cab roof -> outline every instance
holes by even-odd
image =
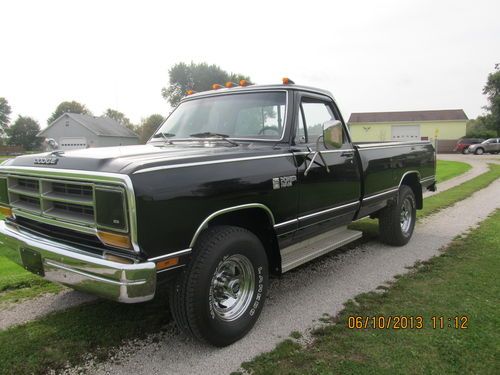
[[[185,96],[181,101],[181,102],[197,98],[220,95],[225,94],[229,94],[243,92],[261,91],[272,90],[283,90],[292,91],[292,90],[309,92],[327,96],[334,100],[333,96],[330,92],[326,90],[313,87],[293,84],[272,84],[270,85],[255,85],[239,86],[228,88],[222,88],[204,91]]]

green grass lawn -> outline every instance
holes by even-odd
[[[458,176],[466,172],[472,168],[469,164],[462,162],[451,161],[441,160],[437,160],[436,167],[436,181],[439,183]]]
[[[7,302],[16,302],[22,299],[37,296],[43,293],[54,293],[62,290],[62,287],[56,284],[47,281],[33,274],[26,271],[16,264],[6,258],[0,257],[0,304]]]
[[[415,271],[401,277],[383,293],[366,293],[347,303],[344,310],[324,327],[313,333],[314,341],[305,348],[292,339],[283,342],[272,351],[259,356],[251,362],[243,364],[243,368],[252,374],[475,374],[500,374],[499,354],[500,350],[500,316],[498,301],[500,286],[498,282],[498,271],[500,267],[500,210],[478,228],[464,238],[458,239],[441,255],[419,265]],[[423,329],[348,329],[349,317],[365,316],[422,316]],[[467,317],[466,329],[454,328],[456,316]],[[437,329],[433,328],[433,316],[444,317],[442,329],[438,318]]]

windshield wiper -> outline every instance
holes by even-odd
[[[175,135],[176,134],[165,132],[160,132],[153,135],[152,138],[160,138],[160,137],[164,138],[165,142],[168,142],[170,145],[171,143],[171,141],[170,137],[174,137]]]
[[[209,132],[200,132],[202,133],[198,133],[190,134],[190,137],[199,138],[213,138],[227,141],[233,145],[238,146],[238,143],[235,142],[227,138],[229,137],[229,136],[225,134]]]
[[[171,138],[169,137],[173,137],[176,135],[172,133],[170,133],[160,132],[155,134],[151,137],[153,138],[157,138],[162,137],[166,139]]]

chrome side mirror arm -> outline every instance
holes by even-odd
[[[313,156],[311,160],[304,173],[304,176],[307,176],[314,163],[316,158],[319,156],[319,157],[323,163],[323,164],[326,169],[327,173],[330,173],[330,169],[325,160],[320,150],[319,151],[319,147],[320,139],[324,136],[321,136],[317,138],[316,151]],[[312,152],[312,151],[309,146],[307,151]]]

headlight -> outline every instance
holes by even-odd
[[[96,222],[98,229],[102,228],[122,232],[128,232],[128,224],[127,220],[125,196],[124,191],[121,189],[106,187],[95,187]]]

